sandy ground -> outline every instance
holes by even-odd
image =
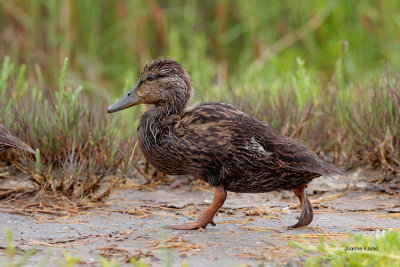
[[[55,216],[39,213],[29,216],[9,213],[3,206],[0,216],[1,228],[6,227],[12,230],[15,244],[21,256],[25,250],[38,249],[37,253],[29,259],[27,266],[34,266],[47,255],[50,255],[48,266],[54,266],[57,261],[61,260],[66,250],[74,256],[81,256],[81,265],[96,265],[100,255],[109,258],[116,258],[121,266],[131,266],[126,261],[131,257],[142,258],[152,266],[158,266],[169,262],[173,266],[181,266],[185,260],[189,266],[236,266],[240,264],[247,264],[251,266],[300,265],[301,259],[296,257],[297,250],[289,245],[289,240],[300,241],[299,236],[304,236],[312,242],[317,242],[320,235],[339,240],[346,237],[347,232],[372,234],[374,230],[400,228],[400,206],[398,196],[386,193],[384,187],[366,182],[358,178],[360,174],[356,173],[334,179],[324,177],[317,179],[309,186],[308,191],[315,210],[314,220],[310,226],[288,231],[286,227],[296,222],[299,211],[297,199],[292,192],[277,192],[258,194],[244,194],[228,193],[228,198],[215,220],[217,227],[210,226],[205,229],[190,231],[164,230],[161,226],[195,219],[201,211],[213,200],[213,190],[197,186],[184,178],[176,178],[173,186],[159,185],[153,190],[138,190],[134,185],[134,180],[112,194],[102,205],[73,216]],[[5,237],[0,235],[0,255],[4,254]],[[3,177],[2,182],[1,187],[6,183]]]

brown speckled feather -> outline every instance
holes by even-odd
[[[12,147],[22,149],[31,153],[35,153],[35,151],[28,145],[24,142],[18,138],[14,136],[1,124],[0,125],[0,152],[4,151]]]
[[[314,178],[323,175],[330,175],[341,172],[331,165],[325,163],[314,153],[297,141],[274,132],[265,124],[227,104],[217,103],[205,103],[197,107],[184,112],[179,118],[168,125],[153,117],[155,110],[151,109],[143,115],[139,129],[140,143],[145,156],[156,168],[168,174],[188,174],[204,180],[215,186],[222,184],[230,191],[241,192],[264,192],[282,189],[291,189],[306,184]]]

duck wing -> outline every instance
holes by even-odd
[[[285,167],[297,170],[312,172],[325,176],[331,176],[336,174],[343,175],[341,171],[334,166],[325,162],[318,157],[314,152],[309,149],[304,145],[298,141],[294,139],[281,135],[280,134],[278,138],[268,145],[268,147],[274,147],[275,153],[276,154],[278,163]]]
[[[244,164],[248,168],[254,167],[258,168],[267,162],[271,163],[278,168],[311,172],[326,176],[331,176],[335,174],[343,175],[343,173],[335,167],[323,161],[312,151],[298,141],[275,132],[267,125],[230,105],[221,103],[212,102],[202,104],[191,110],[187,111],[181,122],[176,125],[180,136],[186,136],[189,141],[192,150],[199,158],[204,157],[204,159],[218,159],[225,162],[235,162],[238,164]]]

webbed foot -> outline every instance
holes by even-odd
[[[170,229],[181,230],[193,230],[201,228],[206,228],[208,224],[210,224],[214,226],[216,226],[215,222],[213,220],[214,217],[223,204],[226,199],[227,194],[225,188],[222,186],[218,186],[216,189],[214,199],[211,205],[204,210],[196,221],[183,223],[181,224],[164,226],[164,228]]]
[[[309,225],[312,222],[313,218],[313,211],[311,203],[308,198],[307,194],[304,189],[308,187],[305,185],[306,186],[302,186],[295,189],[294,190],[295,195],[298,197],[301,205],[301,211],[300,216],[297,223],[293,225],[288,227],[288,229],[291,229]]]
[[[212,219],[208,221],[204,220],[201,220],[200,218],[196,220],[197,221],[182,223],[183,224],[172,225],[168,225],[163,228],[169,229],[182,230],[195,230],[201,228],[206,228],[208,224],[210,224],[214,226],[216,226],[215,222]]]

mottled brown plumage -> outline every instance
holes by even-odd
[[[169,227],[176,229],[193,229],[213,224],[213,217],[226,199],[226,190],[236,192],[266,192],[278,190],[294,190],[300,201],[302,208],[302,212],[299,222],[294,227],[310,224],[312,217],[312,209],[304,189],[311,180],[321,175],[342,174],[337,168],[324,162],[313,152],[298,141],[275,132],[266,124],[244,113],[231,105],[215,102],[205,103],[193,108],[187,108],[193,89],[190,77],[177,61],[170,59],[159,59],[151,62],[145,66],[138,83],[131,91],[108,109],[109,113],[142,103],[151,104],[150,108],[143,114],[138,128],[140,145],[146,159],[157,169],[168,174],[179,175],[190,175],[203,180],[218,189],[213,203],[195,222]]]
[[[14,136],[1,124],[0,125],[0,153],[10,148],[18,148],[27,151],[31,153],[35,153],[35,151],[28,145],[24,142],[18,138]]]

